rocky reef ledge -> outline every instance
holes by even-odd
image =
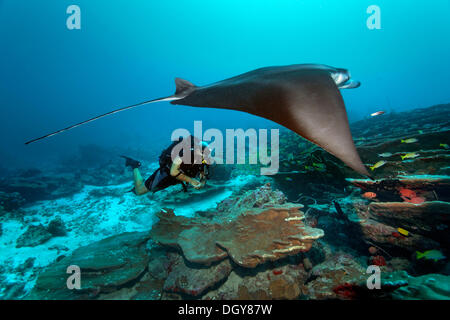
[[[392,259],[388,266],[383,266],[382,290],[368,290],[366,285],[368,264],[365,256],[334,248],[320,239],[325,234],[322,230],[305,224],[301,205],[286,202],[286,198],[280,191],[274,190],[267,184],[257,189],[235,194],[218,204],[215,211],[198,213],[193,217],[177,216],[171,209],[165,209],[158,213],[159,220],[150,231],[122,233],[77,249],[69,256],[58,259],[40,274],[33,289],[25,299],[224,299],[340,299],[344,300],[374,298],[380,299],[448,299],[450,295],[448,290],[449,276],[432,274],[415,277],[407,275],[401,262],[395,264]],[[71,264],[81,268],[81,289],[67,289],[67,280],[70,276],[66,270]]]
[[[386,248],[407,250],[412,253],[418,250],[427,250],[431,248],[448,247],[450,243],[448,235],[448,228],[450,224],[450,205],[449,200],[450,178],[446,176],[414,175],[416,176],[400,176],[396,178],[380,179],[376,181],[352,179],[348,180],[364,192],[370,192],[378,196],[367,202],[355,202],[355,209],[364,237],[373,242]],[[408,234],[399,232],[398,228],[406,230]]]
[[[158,213],[159,221],[147,232],[123,233],[75,250],[71,255],[52,264],[40,274],[32,291],[26,299],[103,299],[126,298],[142,299],[175,298],[200,298],[206,294],[211,298],[223,297],[219,286],[237,277],[250,277],[249,283],[255,285],[256,274],[263,272],[266,283],[261,289],[266,297],[285,298],[292,299],[300,296],[300,284],[308,278],[303,268],[298,266],[298,260],[306,259],[301,254],[311,250],[314,241],[325,235],[322,230],[307,226],[303,223],[304,215],[300,209],[303,205],[286,203],[280,192],[272,191],[269,184],[240,196],[238,201],[228,200],[218,205],[219,211],[211,213],[202,213],[192,218],[175,215],[171,209],[165,209]],[[81,272],[81,290],[68,290],[66,282],[69,276],[66,269],[72,265],[80,266]],[[250,293],[257,291],[251,286],[246,288],[244,280],[238,287],[230,298],[249,297]],[[241,203],[238,210],[228,210],[235,207],[237,202]]]

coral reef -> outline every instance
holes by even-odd
[[[47,231],[54,236],[65,236],[67,233],[67,231],[64,223],[61,218],[62,217],[56,217],[56,218],[50,221],[47,227]]]
[[[16,244],[16,248],[25,247],[34,247],[46,242],[53,237],[64,236],[68,233],[64,224],[64,223],[60,217],[56,217],[56,218],[49,222],[48,226],[46,227],[41,224],[35,225],[30,225],[26,231],[17,239]]]
[[[17,192],[8,193],[0,191],[0,216],[7,212],[12,211],[18,209],[25,203],[25,199],[23,199],[21,195]]]
[[[4,179],[0,179],[0,190],[7,193],[17,193],[28,203],[40,200],[51,199],[55,199],[76,193],[82,189],[83,185],[74,174],[45,174],[47,175],[42,175],[30,177],[20,177],[22,176],[11,177]]]
[[[146,269],[149,259],[146,253],[146,243],[150,236],[148,232],[140,233],[126,233],[111,237],[105,239],[87,246],[75,250],[72,254],[49,266],[44,272],[39,275],[35,286],[27,299],[82,299],[93,298],[97,296],[101,293],[106,293],[118,290],[122,287],[134,281],[141,276]],[[82,290],[70,290],[67,286],[67,268],[73,265],[79,266],[81,270],[82,280]]]
[[[167,292],[180,293],[195,297],[203,294],[208,289],[212,287],[219,282],[228,277],[228,276],[232,270],[232,267],[228,259],[223,260],[211,266],[202,268],[201,266],[190,267],[181,255],[177,255],[171,265],[171,270],[167,278],[164,283],[163,289]]]
[[[309,299],[317,299],[321,300],[326,299],[350,299],[355,297],[348,294],[340,294],[339,289],[340,286],[345,286],[351,283],[359,283],[364,281],[367,279],[367,275],[365,274],[366,268],[351,255],[340,252],[331,255],[323,262],[312,268],[310,281],[304,284],[302,288],[303,294]]]
[[[241,270],[233,270],[224,284],[217,289],[209,292],[201,298],[206,299],[212,299],[216,300],[220,299],[231,300],[258,300],[281,299],[297,299],[301,293],[300,284],[304,282],[308,276],[307,272],[300,266],[293,264],[286,264],[278,267],[274,266],[262,269],[257,269],[250,273],[247,273]]]
[[[450,243],[447,233],[450,223],[450,203],[446,201],[449,194],[450,178],[441,176],[415,176],[392,179],[372,181],[352,179],[348,180],[364,192],[368,191],[376,193],[377,197],[366,203],[359,202],[355,209],[358,215],[362,231],[368,240],[391,247],[400,247],[413,252],[417,250],[425,250],[442,246],[447,248]],[[408,198],[402,195],[407,193],[413,195],[419,194],[424,201],[420,203],[410,203]],[[405,230],[409,233],[405,235],[398,232],[398,227]]]
[[[264,209],[256,209],[244,210],[233,220],[220,223],[212,223],[203,218],[188,218],[174,215],[170,210],[158,213],[160,220],[151,230],[153,240],[159,244],[173,247],[180,248],[188,261],[195,263],[207,264],[224,259],[228,256],[237,264],[244,267],[252,268],[267,261],[274,261],[286,256],[308,251],[315,240],[323,236],[322,230],[305,226],[301,221],[304,217],[303,213],[298,210],[301,206],[292,204],[286,204],[277,206],[267,201]],[[259,194],[261,190],[256,190],[253,194]]]
[[[450,276],[439,274],[429,274],[416,277],[409,276],[405,271],[398,271],[388,274],[383,280],[382,285],[386,285],[388,283],[402,281],[406,283],[406,285],[392,292],[391,298],[402,300],[450,300]]]
[[[84,147],[61,168],[49,170],[28,169],[10,173],[0,178],[0,245],[3,251],[0,257],[0,299],[339,299],[449,299],[450,268],[448,231],[450,219],[449,139],[448,104],[407,113],[382,115],[352,124],[352,131],[361,157],[368,167],[382,160],[387,162],[371,170],[376,180],[363,179],[332,156],[294,134],[282,130],[280,145],[280,174],[269,177],[241,175],[259,171],[259,167],[233,166],[222,168],[217,179],[210,180],[205,188],[184,193],[178,185],[149,196],[135,197],[131,192],[130,173],[124,170],[122,161],[116,157],[117,152],[93,146]],[[81,290],[67,290],[67,268],[70,264],[81,267]],[[381,272],[381,289],[369,289],[367,284],[369,265],[378,267]],[[143,176],[151,175],[157,163],[142,166]]]
[[[300,296],[300,280],[305,281],[308,275],[300,261],[306,260],[309,270],[312,266],[310,261],[304,257],[303,253],[309,251],[314,241],[324,235],[321,230],[306,226],[302,223],[303,213],[297,209],[302,206],[287,203],[280,205],[273,201],[282,194],[272,191],[268,185],[254,191],[250,198],[259,199],[257,195],[267,193],[273,196],[260,203],[261,208],[243,210],[230,221],[219,224],[202,217],[189,218],[175,215],[172,211],[164,210],[158,214],[160,220],[150,232],[126,233],[108,238],[76,250],[69,257],[64,257],[47,268],[39,277],[33,290],[27,299],[83,299],[88,298],[109,299],[115,297],[139,298],[159,297],[170,299],[187,296],[192,297],[215,298],[230,295],[240,298],[247,298],[263,295],[277,299],[293,299]],[[66,270],[69,265],[79,265],[83,276],[82,290],[68,290],[65,286]],[[245,280],[231,293],[227,286],[235,287],[232,280],[236,277]],[[153,295],[145,295],[145,290],[150,290]],[[151,250],[145,250],[150,244]]]
[[[34,247],[39,245],[49,240],[53,235],[43,225],[39,224],[40,225],[33,225],[29,226],[27,230],[17,239],[16,244],[16,248],[25,247]]]
[[[277,190],[273,191],[269,182],[256,190],[252,190],[248,191],[243,194],[237,194],[233,195],[222,201],[217,205],[217,211],[220,213],[216,215],[220,217],[231,215],[239,215],[244,210],[255,208],[261,208],[285,204],[287,200],[285,196],[281,191]]]
[[[111,237],[78,249],[68,256],[58,260],[41,273],[30,295],[25,299],[235,299],[350,299],[443,298],[448,297],[448,276],[411,277],[404,271],[409,265],[409,261],[399,258],[385,259],[383,249],[376,247],[368,248],[372,256],[368,260],[336,249],[319,240],[310,242],[298,249],[299,233],[303,242],[305,234],[323,235],[321,230],[308,227],[302,224],[303,214],[298,210],[300,206],[287,203],[279,204],[275,199],[285,200],[278,191],[274,191],[267,185],[247,193],[246,199],[259,199],[260,193],[271,194],[255,207],[253,201],[243,201],[251,207],[241,211],[231,219],[228,215],[222,224],[200,216],[190,218],[176,215],[168,209],[159,213],[160,220],[150,232],[126,233]],[[370,290],[366,285],[367,277],[367,262],[379,266],[383,272],[382,290]],[[65,282],[68,276],[66,270],[69,265],[79,265],[83,276],[82,290],[68,290]],[[12,288],[11,295],[22,289]],[[230,207],[235,205],[235,201],[229,201]],[[224,202],[217,207],[224,209]],[[264,234],[266,239],[261,239],[260,234]]]

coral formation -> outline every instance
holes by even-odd
[[[220,217],[229,214],[239,215],[241,211],[250,209],[255,208],[261,208],[285,204],[287,200],[285,196],[281,191],[277,190],[272,190],[270,183],[269,182],[256,190],[247,191],[243,194],[234,195],[224,200],[217,205],[217,210],[220,214],[219,215]]]
[[[67,233],[67,231],[64,223],[61,218],[62,217],[56,217],[56,218],[50,221],[47,227],[47,231],[54,236],[65,236]]]
[[[360,219],[360,224],[364,235],[366,235],[368,240],[391,246],[397,246],[411,251],[428,249],[441,246],[446,246],[450,244],[447,232],[450,222],[450,203],[446,201],[450,184],[448,177],[436,176],[413,176],[396,179],[372,181],[352,179],[348,181],[364,191],[369,190],[378,194],[376,200],[368,203],[359,203],[355,209]],[[420,193],[426,201],[421,203],[412,203],[402,200],[402,195]],[[398,228],[406,230],[407,235],[398,232]]]
[[[323,236],[322,230],[305,226],[301,221],[304,217],[303,213],[297,209],[302,206],[291,204],[286,204],[278,206],[266,203],[264,209],[254,209],[243,211],[233,220],[220,223],[212,223],[202,218],[188,218],[177,216],[171,211],[157,213],[160,220],[153,228],[151,232],[153,240],[162,245],[180,248],[187,260],[194,263],[209,264],[223,259],[228,256],[237,264],[241,266],[252,268],[267,261],[274,261],[286,256],[308,251],[315,240]],[[259,193],[259,189],[254,193]]]
[[[2,212],[6,213],[6,212],[15,210],[19,208],[25,203],[25,199],[23,199],[21,195],[17,192],[8,193],[0,191],[0,215],[2,215]]]
[[[368,167],[382,160],[387,162],[371,171],[376,180],[363,179],[332,156],[294,134],[282,130],[280,146],[280,174],[269,177],[241,175],[255,169],[245,166],[228,166],[203,189],[182,193],[180,186],[139,198],[131,194],[130,172],[125,172],[121,161],[109,159],[117,153],[92,146],[83,147],[63,168],[46,171],[31,169],[19,171],[0,178],[0,244],[4,253],[0,258],[0,299],[333,299],[449,299],[449,220],[450,185],[448,160],[449,128],[446,118],[450,105],[442,105],[405,114],[388,114],[354,123],[351,128],[361,157]],[[71,265],[79,265],[82,273],[81,290],[67,290],[67,267]],[[381,289],[371,290],[367,287],[369,265],[378,267],[381,272]],[[142,167],[143,175],[149,175],[158,165],[154,163]],[[407,138],[415,138],[419,142],[403,143]]]
[[[184,296],[211,298],[226,295],[227,288],[235,277],[245,279],[231,295],[242,298],[263,295],[277,299],[293,299],[300,296],[300,287],[299,280],[306,281],[307,273],[299,261],[301,253],[310,250],[314,241],[324,235],[321,230],[308,227],[302,223],[303,213],[298,210],[300,206],[287,203],[280,205],[273,204],[274,198],[270,197],[258,208],[244,210],[231,221],[222,224],[218,224],[201,217],[188,218],[174,215],[172,211],[163,211],[158,214],[160,220],[149,232],[120,234],[75,250],[71,255],[56,262],[40,275],[28,299],[47,298],[51,299],[110,298],[119,296],[131,298],[136,298],[140,289],[150,287],[154,291],[159,291],[164,298],[175,298],[179,295]],[[83,274],[83,288],[71,294],[64,286],[65,272],[68,265],[79,265]],[[279,192],[272,192],[269,185],[262,189],[277,197]],[[150,243],[151,242],[162,246],[155,246],[149,251],[145,249]],[[257,272],[259,276],[246,275],[247,272]],[[294,261],[293,265],[285,261],[291,257]],[[281,260],[281,265],[267,265]],[[257,189],[253,193],[260,194],[263,190]],[[173,250],[180,249],[183,255]],[[222,284],[218,289],[214,289],[218,284]],[[50,289],[51,295],[46,294]]]
[[[49,266],[38,278],[35,286],[27,299],[80,299],[93,298],[97,296],[101,293],[110,292],[116,290],[140,277],[147,267],[149,258],[146,252],[146,243],[150,236],[148,232],[143,232],[139,233],[126,233],[111,237],[105,239],[87,246],[75,250],[72,254]],[[68,290],[66,281],[68,276],[67,271],[68,267],[73,265],[77,266],[81,269],[82,277],[82,286],[81,290]]]
[[[212,287],[217,283],[228,277],[228,276],[232,270],[232,267],[228,259],[223,260],[211,266],[207,267],[198,266],[194,267],[189,267],[182,256],[178,255],[172,263],[170,272],[166,280],[165,280],[163,289],[167,292],[181,293],[196,297],[203,294],[208,289]]]
[[[383,281],[382,286],[394,282],[402,281],[406,283],[406,285],[392,292],[391,296],[393,299],[410,300],[450,300],[450,276],[439,274],[429,274],[416,277],[412,277],[402,270],[388,274]]]
[[[29,226],[27,230],[17,239],[16,244],[16,248],[25,247],[34,247],[43,243],[49,240],[53,235],[43,225],[39,224],[40,225],[33,225]]]

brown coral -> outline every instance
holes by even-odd
[[[49,266],[44,272],[39,275],[35,286],[27,299],[84,299],[96,297],[101,293],[116,291],[139,278],[145,272],[149,258],[146,253],[145,246],[149,236],[148,232],[129,232],[107,238],[84,247],[78,248],[69,256]],[[72,265],[78,266],[81,270],[81,286],[80,290],[68,290],[66,282],[68,277],[67,268]]]
[[[252,268],[267,261],[274,261],[286,256],[308,251],[311,247],[313,241],[323,236],[322,230],[305,226],[302,221],[304,214],[299,210],[299,205],[288,204],[281,206],[276,206],[269,208],[248,210],[234,219],[222,224],[211,223],[201,218],[189,218],[177,216],[170,210],[166,213],[160,212],[158,216],[160,220],[151,231],[152,239],[160,244],[181,249],[186,259],[191,262],[209,265],[215,261],[219,261],[228,256],[237,264],[244,267]]]

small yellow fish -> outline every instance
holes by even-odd
[[[442,253],[441,251],[434,249],[432,250],[430,250],[423,252],[416,251],[416,258],[419,259],[426,258],[424,259],[430,260],[434,260],[435,262],[446,258]]]
[[[443,149],[449,149],[449,145],[447,144],[442,143],[438,146],[445,148]]]
[[[401,235],[408,236],[409,234],[410,233],[406,230],[402,228],[397,228],[397,230]]]
[[[289,177],[286,177],[285,180],[288,181],[293,181],[293,179]]]
[[[375,164],[372,166],[370,166],[370,168],[372,171],[378,168],[379,168],[387,163],[386,161],[382,160],[380,161],[379,161]]]
[[[418,132],[419,134],[423,134],[423,130],[418,130]]]
[[[407,144],[412,143],[418,142],[418,139],[414,138],[410,138],[408,139],[403,139],[402,138],[401,143],[409,143]]]
[[[401,157],[402,160],[407,159],[411,159],[415,158],[419,156],[419,154],[415,152],[411,152],[409,153],[408,153],[402,156]]]
[[[378,156],[383,157],[391,157],[392,155],[393,154],[389,152],[385,152],[385,153],[378,154]]]
[[[315,163],[314,161],[313,166],[319,168],[324,169],[327,167],[322,163]]]

